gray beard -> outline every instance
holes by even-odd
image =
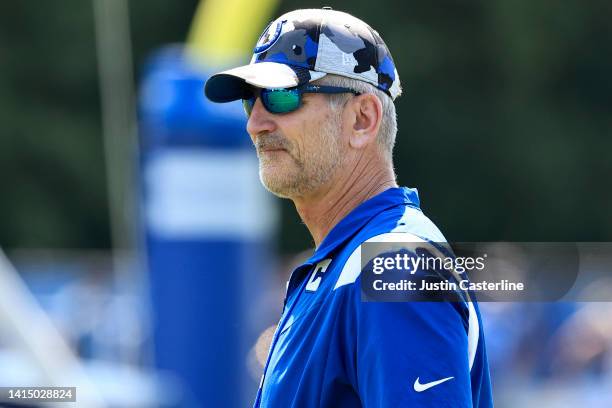
[[[311,152],[300,159],[291,155],[298,170],[293,174],[287,177],[264,177],[264,165],[260,157],[259,171],[260,179],[265,188],[276,196],[283,198],[291,198],[302,197],[317,190],[332,179],[341,163],[340,142],[340,121],[338,116],[337,120],[324,121],[321,126],[319,136],[321,150],[315,154]],[[279,142],[278,147],[288,147]]]

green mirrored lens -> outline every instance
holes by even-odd
[[[290,90],[284,89],[263,90],[261,94],[262,101],[267,110],[272,113],[287,113],[296,110],[300,105],[300,93],[295,89]]]

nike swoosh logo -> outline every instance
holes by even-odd
[[[417,392],[421,392],[454,378],[453,376],[445,378],[439,380],[430,382],[423,384],[420,383],[419,377],[415,380],[414,385],[414,390]]]

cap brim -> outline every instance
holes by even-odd
[[[246,95],[245,91],[250,87],[269,88],[285,88],[294,87],[300,85],[298,77],[295,71],[289,66],[284,64],[272,62],[261,62],[235,68],[212,75],[207,81],[205,85],[205,94],[207,98],[214,102],[228,102],[241,99]],[[310,71],[311,81],[325,76],[325,73]]]

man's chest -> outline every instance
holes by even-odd
[[[298,396],[302,393],[307,394],[321,391],[324,386],[324,376],[341,375],[342,367],[341,345],[343,341],[340,327],[343,317],[342,296],[333,289],[339,273],[336,262],[331,259],[325,259],[310,268],[299,283],[290,281],[288,291],[287,301],[272,344],[262,386],[264,398],[275,402],[284,395]]]

